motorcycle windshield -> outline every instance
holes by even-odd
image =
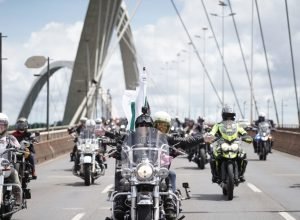
[[[266,134],[270,134],[270,126],[268,122],[263,122],[259,123],[259,134],[265,136]],[[265,133],[265,135],[262,134]]]
[[[89,139],[96,139],[96,136],[94,130],[84,129],[80,132],[79,138],[82,140]]]
[[[220,131],[222,135],[222,138],[226,140],[231,141],[235,140],[238,136],[238,130],[237,123],[236,123],[233,121],[224,121],[220,126]]]
[[[168,166],[171,159],[169,155],[169,147],[166,135],[162,133],[154,128],[144,127],[135,129],[137,130],[132,133],[130,133],[123,143],[122,150],[122,164],[127,167],[135,167],[141,163],[150,163],[156,167],[164,166]]]

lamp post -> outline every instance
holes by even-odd
[[[188,66],[189,64],[188,69],[188,117],[190,120],[191,116],[191,60],[192,46],[192,42],[190,42],[188,43],[189,47],[189,62]]]
[[[246,101],[243,102],[244,112],[244,116],[246,119],[245,114],[246,110],[245,112],[246,106]]]
[[[1,32],[0,33],[0,112],[2,112],[2,59],[3,61],[2,54],[2,38],[6,37],[8,36],[3,36]]]
[[[26,60],[25,65],[28,68],[39,68],[45,65],[46,61],[47,63],[47,96],[46,118],[47,134],[47,141],[49,138],[49,87],[50,69],[50,59],[49,57],[39,56],[33,56],[31,57],[30,57]],[[41,76],[38,74],[34,75],[37,76]]]
[[[206,38],[211,39],[209,38],[213,38],[213,36],[206,37],[206,32],[208,29],[207,27],[204,27],[202,28],[203,32],[203,38],[202,36],[203,42],[203,63],[205,67],[206,61]],[[205,83],[206,85],[205,80],[206,80],[205,75],[205,71],[203,71],[203,87],[202,85],[203,89],[203,107],[202,112],[204,118],[205,116]],[[195,35],[195,37],[200,39],[202,37],[199,35]]]
[[[270,99],[268,99],[267,102],[267,118],[269,119],[270,118],[269,115],[269,109],[270,105],[269,105],[270,103]]]
[[[222,106],[224,106],[224,18],[227,17],[233,16],[237,13],[231,13],[227,15],[224,15],[224,7],[228,6],[227,5],[225,2],[221,1],[219,1],[219,4],[222,8],[222,15],[219,15],[215,13],[211,13],[211,15],[217,17],[221,17],[222,19]]]

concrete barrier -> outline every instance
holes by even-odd
[[[50,159],[52,159],[58,156],[66,153],[71,152],[72,149],[74,145],[74,143],[70,137],[63,137],[61,138],[54,139],[47,141],[41,142],[37,144],[35,144],[36,156],[35,154],[36,163],[40,163]]]

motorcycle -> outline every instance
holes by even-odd
[[[259,157],[260,160],[266,160],[267,158],[267,156],[270,151],[271,146],[272,142],[272,139],[270,125],[268,122],[260,122],[258,126],[258,132],[255,137],[254,140],[256,143],[257,153]]]
[[[77,148],[78,149],[76,153],[75,160],[79,160],[78,165],[75,164],[73,170],[73,174],[83,179],[86,186],[93,184],[96,179],[105,174],[105,170],[107,166],[105,166],[104,152],[102,147],[95,135],[88,130],[84,130],[80,135],[80,137],[78,137]],[[79,170],[75,167],[79,165]]]
[[[232,200],[234,193],[234,187],[239,185],[240,181],[239,180],[239,173],[242,168],[241,167],[247,162],[243,161],[242,164],[238,156],[239,156],[240,150],[239,152],[240,146],[242,141],[249,142],[249,139],[253,139],[248,136],[244,136],[240,138],[236,137],[229,140],[223,139],[225,138],[220,137],[214,140],[213,136],[208,135],[204,137],[205,141],[206,142],[210,143],[214,142],[213,146],[214,144],[217,150],[218,154],[213,156],[219,159],[218,160],[212,159],[211,164],[216,167],[217,176],[221,179],[217,182],[222,189],[223,195],[226,196],[228,200]],[[235,133],[235,129],[234,124],[228,122],[222,129],[222,134],[226,136],[231,136]]]
[[[15,183],[10,183],[9,178],[13,172],[15,172],[14,164],[16,163],[17,159],[16,152],[17,152],[15,148],[7,148],[4,152],[0,154],[0,219],[5,220],[10,220],[13,214],[21,210],[26,207],[26,195],[25,197],[22,187]],[[20,178],[21,182],[22,182],[22,177]]]
[[[188,156],[188,160],[196,163],[199,169],[205,169],[205,165],[207,164],[209,160],[209,154],[208,156],[209,149],[208,151],[209,146],[207,143],[203,142],[203,143],[197,145],[187,150]]]
[[[112,218],[107,217],[106,219],[117,220],[123,219],[140,220],[148,220],[183,219],[184,217],[179,217],[179,203],[180,201],[176,194],[172,192],[172,187],[163,181],[168,177],[169,173],[168,168],[170,164],[169,147],[166,136],[154,128],[146,127],[140,127],[134,132],[129,134],[124,141],[121,149],[121,179],[118,184],[117,191],[111,192],[110,200],[112,203]],[[175,201],[175,209],[172,216],[166,210],[166,201]],[[120,201],[126,209],[122,215],[117,217],[115,206]]]

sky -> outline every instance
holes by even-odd
[[[189,115],[194,119],[200,116],[205,116],[206,120],[212,122],[220,120],[221,110],[221,105],[211,85],[205,75],[205,92],[203,96],[203,67],[189,43],[190,41],[176,13],[170,0],[125,0],[137,53],[139,68],[146,67],[148,76],[148,95],[152,112],[160,110],[168,111],[173,117],[178,115],[181,119]],[[25,1],[15,0],[0,0],[0,32],[7,37],[2,39],[2,57],[7,58],[3,63],[3,112],[7,113],[13,124],[14,123],[24,100],[35,78],[32,74],[39,73],[37,69],[27,69],[24,65],[27,58],[33,55],[40,55],[49,56],[52,61],[63,60],[74,60],[88,4],[88,0],[57,0],[47,1],[29,0]],[[259,8],[273,87],[279,122],[286,124],[297,124],[297,113],[295,93],[288,37],[287,21],[284,1],[276,0],[257,0]],[[220,97],[222,97],[222,63],[211,28],[205,14],[201,0],[174,0],[181,16],[202,60],[205,56],[205,65],[208,73]],[[214,33],[221,49],[224,48],[224,59],[242,111],[250,120],[250,88],[233,24],[232,17],[224,17],[224,37],[222,37],[222,18],[209,15]],[[260,113],[263,112],[276,122],[275,108],[272,97],[262,42],[258,24],[256,9],[254,7],[253,52],[253,75],[254,93]],[[102,87],[110,89],[113,98],[114,114],[120,116],[124,115],[122,108],[122,97],[125,87],[120,52],[116,50],[104,72]],[[231,0],[232,9],[235,14],[235,18],[246,60],[249,73],[251,60],[251,26],[252,0]],[[50,121],[57,121],[62,117],[66,93],[71,72],[64,68],[50,82]],[[300,3],[296,0],[289,0],[288,4],[297,82],[299,86],[299,76],[298,71],[300,67],[297,62],[300,56],[300,21],[297,15],[300,9]],[[30,121],[45,121],[45,90],[38,99],[30,116]],[[224,91],[224,102],[234,108],[239,119],[241,115],[225,72]],[[218,0],[203,0],[208,13],[216,13],[222,16],[222,9],[218,4]],[[229,7],[224,7],[224,16],[230,13]],[[205,98],[205,112],[203,112],[203,97]],[[204,35],[203,26],[208,28]],[[112,42],[112,47],[117,44],[116,40]],[[224,39],[224,47],[221,46]],[[137,11],[133,10],[138,6]]]

